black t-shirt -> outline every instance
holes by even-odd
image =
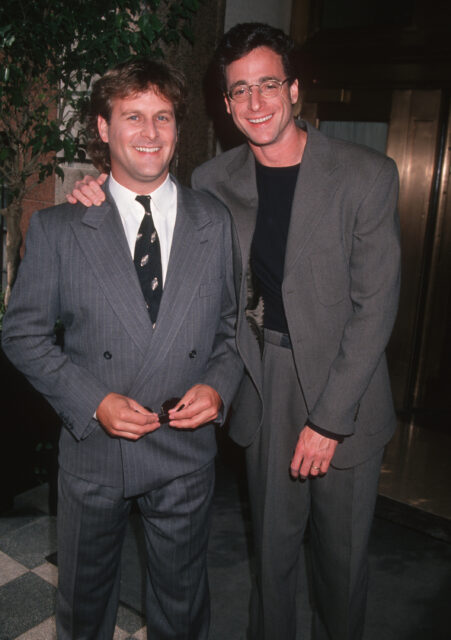
[[[292,205],[300,164],[287,167],[267,167],[256,162],[256,173],[258,197],[259,204],[256,224],[251,249],[251,266],[259,291],[264,301],[264,327],[287,334],[288,328],[283,305],[281,287],[283,279],[286,247]]]

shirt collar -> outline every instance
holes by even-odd
[[[137,194],[128,189],[116,181],[110,173],[109,188],[111,195],[115,201],[118,208],[122,215],[126,216],[128,212],[137,216],[141,219],[143,214],[143,209],[141,204],[135,200]],[[152,208],[156,207],[158,214],[164,214],[173,203],[177,193],[176,186],[169,173],[164,182],[155,190],[150,194],[152,202]]]

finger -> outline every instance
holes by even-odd
[[[94,203],[94,199],[92,198],[86,197],[83,192],[79,189],[78,188],[74,188],[72,192],[73,200],[74,198],[75,202],[80,202],[84,205],[88,207],[92,205]]]
[[[88,184],[80,186],[79,189],[80,193],[82,193],[85,198],[95,205],[98,206],[105,200],[105,196],[103,192],[97,183],[98,182],[93,181]]]
[[[130,431],[124,430],[112,430],[109,434],[115,437],[125,438],[126,439],[136,441],[143,437],[143,436],[156,430],[159,426],[159,423],[155,428],[148,429],[144,432],[137,433],[131,429]]]
[[[183,429],[191,429],[196,428],[213,420],[217,417],[217,413],[213,412],[210,410],[204,410],[199,412],[198,412],[190,418],[185,419],[181,418],[174,419],[169,422],[169,426],[171,427]]]
[[[300,467],[303,459],[304,453],[304,449],[301,443],[299,442],[296,447],[293,457],[290,464],[290,473],[293,478],[298,478],[299,474]]]
[[[199,408],[195,400],[191,399],[182,398],[178,405],[172,409],[170,409],[168,413],[171,420],[174,419],[180,420],[181,419],[187,419],[191,418],[197,414],[199,410]]]
[[[147,423],[143,425],[139,425],[134,423],[124,423],[117,425],[113,428],[115,435],[122,437],[126,437],[132,439],[138,439],[147,434],[154,431],[160,427],[158,419],[151,422]]]
[[[71,204],[76,204],[77,202],[76,198],[75,198],[70,194],[66,194],[65,197],[67,201]]]
[[[159,422],[158,415],[149,413],[145,414],[139,412],[132,409],[127,410],[123,410],[119,416],[121,424],[129,428],[144,429],[148,426],[156,422],[157,423]]]
[[[313,462],[310,469],[310,475],[314,477],[318,476],[321,472],[321,468],[322,462],[314,461]]]
[[[96,179],[92,176],[88,174],[82,179],[75,182],[74,188],[84,193],[86,197],[93,199],[93,197],[101,198],[101,200],[105,199],[105,195],[101,187],[101,186],[105,180],[106,174],[103,174]]]
[[[152,416],[150,415],[156,416],[157,414],[148,409],[133,399],[129,397],[128,402],[128,403],[131,409],[134,411],[147,416]]]
[[[105,195],[101,187],[107,178],[107,174],[101,174],[96,178],[88,174],[78,183],[75,184],[75,187],[80,189],[85,192],[85,194],[90,196],[92,192],[92,194],[102,199],[105,199]]]
[[[184,397],[180,399],[178,403],[168,411],[168,414],[171,415],[177,413],[185,408],[189,403],[190,402],[185,399],[185,395]]]
[[[141,436],[133,433],[132,432],[122,431],[117,431],[113,430],[113,431],[109,433],[114,437],[121,438],[134,441],[138,440]]]
[[[310,474],[311,472],[312,462],[312,458],[310,457],[305,456],[303,459],[302,463],[299,470],[299,474],[303,479],[307,478]]]

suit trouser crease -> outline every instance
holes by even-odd
[[[265,341],[263,360],[263,386],[264,408],[262,427],[253,443],[248,447],[246,457],[252,517],[257,559],[257,587],[251,595],[251,637],[256,640],[296,640],[296,594],[299,577],[305,589],[305,575],[298,576],[300,557],[304,551],[303,540],[308,521],[310,534],[308,547],[312,567],[311,594],[314,611],[312,637],[316,640],[356,640],[361,638],[366,598],[367,566],[367,545],[374,509],[382,452],[355,468],[340,470],[331,467],[325,477],[294,482],[289,475],[289,467],[299,433],[307,417],[307,410],[297,376],[291,350]],[[302,628],[304,621],[297,621]]]
[[[209,596],[206,561],[211,505],[214,488],[214,464],[210,463],[200,470],[172,481],[161,487],[137,497],[146,544],[146,601],[147,635],[149,640],[207,640],[209,624]],[[120,557],[132,501],[124,498],[122,488],[106,487],[78,478],[60,469],[58,516],[58,554],[59,576],[57,607],[57,626],[58,640],[112,640],[119,601],[120,575]]]

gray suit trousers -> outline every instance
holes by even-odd
[[[148,640],[207,640],[209,624],[209,597],[206,561],[211,504],[214,487],[214,463],[210,463],[198,471],[177,478],[163,486],[137,497],[146,541],[146,611]],[[123,488],[103,486],[78,478],[60,469],[58,516],[58,547],[59,585],[57,607],[57,628],[58,640],[111,640],[113,636],[119,599],[120,575],[120,556],[132,500],[123,496]]]
[[[312,573],[312,596],[314,611],[312,636],[314,640],[358,640],[362,637],[367,591],[367,546],[374,509],[382,455],[381,451],[364,463],[349,469],[330,469],[325,476],[303,481],[290,479],[289,467],[299,433],[308,416],[295,368],[291,350],[272,343],[281,334],[265,331],[266,338],[263,359],[264,414],[262,427],[257,437],[247,450],[247,469],[257,561],[257,584],[251,599],[251,640],[296,640],[296,598],[298,579],[306,580],[306,576],[298,576],[300,555],[303,551],[303,538],[308,523]],[[304,621],[297,621],[302,630]],[[332,430],[334,425],[323,425]]]

